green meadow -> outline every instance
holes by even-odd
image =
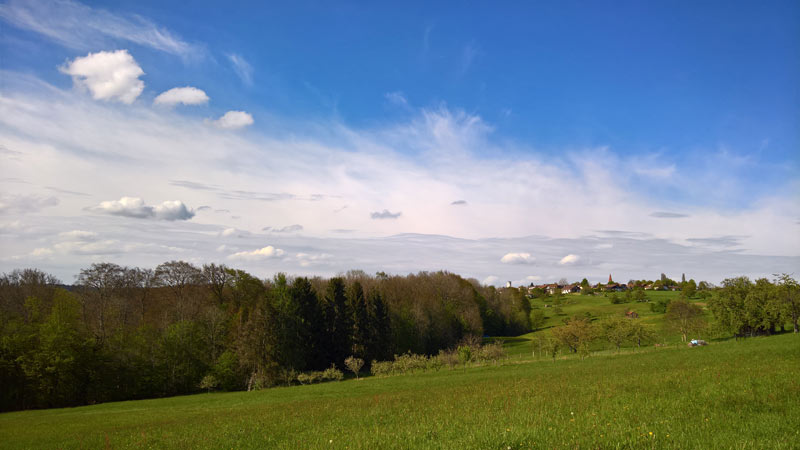
[[[713,342],[707,347],[690,348],[674,345],[595,354],[584,360],[573,357],[539,360],[518,352],[497,364],[379,378],[371,377],[312,385],[277,388],[251,392],[215,393],[150,400],[110,403],[76,408],[13,412],[0,415],[0,445],[4,448],[348,448],[499,448],[677,448],[724,449],[799,448],[800,440],[800,336],[788,333],[775,336]]]

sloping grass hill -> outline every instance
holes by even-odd
[[[800,446],[800,335],[785,334],[777,336],[726,341],[699,348],[673,347],[591,357],[582,361],[575,358],[555,360],[512,360],[506,364],[379,378],[373,377],[314,385],[271,389],[255,392],[222,393],[97,405],[78,408],[15,412],[0,415],[0,445],[4,448],[344,448],[356,449],[393,448],[617,448],[788,449]]]

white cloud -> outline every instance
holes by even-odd
[[[15,214],[20,214],[36,212],[48,207],[52,207],[57,205],[61,202],[55,197],[41,197],[37,195],[24,195],[0,194],[0,215]]]
[[[483,279],[482,284],[485,285],[494,285],[499,279],[500,278],[494,275],[490,275]]]
[[[158,26],[142,16],[113,14],[103,9],[92,8],[77,2],[66,0],[12,0],[4,4],[0,4],[0,18],[16,27],[37,32],[64,46],[75,49],[88,50],[105,47],[113,47],[112,42],[126,41],[176,55],[186,58],[198,56],[204,52],[200,47],[187,43],[165,28]]]
[[[96,241],[99,235],[95,232],[80,230],[71,230],[73,231],[62,232],[58,234],[59,238],[68,240],[83,241]]]
[[[193,211],[189,210],[183,202],[179,201],[164,201],[160,205],[152,206],[146,205],[143,199],[136,197],[123,197],[119,200],[105,201],[90,209],[94,211],[120,216],[138,218],[147,218],[170,221],[191,219],[195,215]]]
[[[215,261],[223,255],[264,247],[264,235],[247,235],[221,253],[219,231],[233,225],[238,229],[260,230],[264,224],[304,224],[303,234],[273,233],[267,242],[289,253],[337,255],[306,270],[295,257],[268,259],[244,268],[265,277],[278,272],[331,274],[352,268],[399,273],[446,269],[480,280],[493,273],[505,280],[522,280],[531,273],[531,265],[502,263],[500,257],[510,250],[536,255],[536,274],[604,280],[610,272],[621,279],[651,277],[673,270],[696,279],[720,280],[721,276],[794,271],[800,251],[798,185],[776,186],[768,197],[748,195],[734,208],[680,203],[654,194],[664,183],[633,175],[625,159],[607,148],[545,156],[528,147],[508,142],[478,116],[444,106],[421,111],[400,122],[354,129],[338,121],[297,122],[273,116],[273,126],[248,133],[232,133],[209,126],[193,116],[178,115],[140,102],[121,108],[8,71],[0,104],[3,146],[17,153],[0,161],[1,175],[27,181],[27,185],[0,177],[1,198],[32,199],[40,207],[45,186],[64,186],[92,197],[66,195],[37,210],[3,204],[4,222],[24,221],[24,236],[6,234],[0,241],[3,255],[18,255],[17,268],[35,248],[52,248],[59,232],[89,229],[103,234],[97,239],[160,245],[134,248],[121,263],[154,265],[174,257],[164,246],[180,247],[192,261]],[[108,212],[155,218],[155,206],[143,202],[97,210],[106,214],[85,214],[84,209],[105,199],[118,199],[129,191],[144,199],[179,199],[187,205],[210,205],[213,211],[178,224],[157,220],[119,220]],[[702,203],[704,196],[684,196],[683,186],[714,192],[708,178],[738,185],[762,166],[740,169],[726,165],[724,174],[715,172],[713,159],[701,165],[703,177],[687,167],[673,173],[676,198],[690,198]],[[88,260],[55,254],[51,267],[69,280]],[[648,216],[653,211],[687,212],[691,216],[671,221]],[[741,236],[735,247],[700,245],[724,236]],[[402,210],[402,220],[371,220],[371,214],[386,207],[391,215]],[[574,265],[559,265],[560,258],[579,249],[582,261]],[[627,230],[634,233],[612,235],[595,230]],[[467,199],[469,207],[449,206],[456,199]],[[172,184],[170,180],[195,180],[195,184]],[[658,162],[662,167],[672,165],[668,155]],[[3,271],[11,265],[0,257]],[[332,230],[352,230],[345,236]]]
[[[155,98],[153,103],[157,105],[172,106],[177,104],[190,105],[200,105],[208,102],[209,98],[204,91],[194,87],[176,87],[162,93]]]
[[[301,267],[307,267],[332,259],[333,255],[326,253],[311,254],[305,253],[297,253],[295,256]]]
[[[539,281],[543,278],[542,277],[537,275],[532,275],[534,276],[526,276],[525,279],[527,281]]]
[[[250,86],[253,84],[252,75],[253,77],[253,67],[247,62],[245,58],[240,55],[233,53],[235,54],[229,54],[228,57],[232,65],[234,70],[239,77],[245,85]]]
[[[535,258],[530,255],[530,253],[507,253],[499,260],[505,264],[532,264],[535,262]]]
[[[399,91],[395,91],[393,92],[389,92],[384,95],[387,101],[393,104],[407,109],[410,108],[409,104],[407,99],[403,93]]]
[[[270,245],[259,249],[251,251],[244,251],[235,253],[229,256],[230,259],[253,260],[258,260],[278,258],[284,255],[285,251]]]
[[[559,261],[560,266],[561,265],[573,265],[579,262],[581,258],[577,255],[573,254],[569,254],[565,256]]]
[[[220,232],[220,236],[225,237],[227,237],[235,235],[237,231],[235,228],[227,228]]]
[[[71,76],[75,85],[89,90],[95,100],[115,100],[123,103],[130,104],[140,95],[144,88],[144,82],[138,78],[145,73],[126,49],[111,52],[102,51],[95,53],[91,53],[84,57],[79,57],[59,68],[61,72]]]
[[[253,124],[254,122],[252,115],[243,111],[228,111],[218,119],[211,122],[214,125],[223,129],[239,129]]]

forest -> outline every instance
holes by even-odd
[[[82,405],[111,401],[171,396],[199,392],[202,379],[212,375],[222,390],[246,390],[290,383],[300,372],[344,367],[344,360],[351,355],[364,360],[367,365],[409,352],[428,355],[453,347],[468,337],[517,335],[530,331],[530,305],[523,292],[483,286],[477,281],[446,272],[424,272],[402,276],[351,271],[330,279],[277,275],[265,281],[241,270],[212,263],[199,267],[184,261],[170,261],[151,269],[99,263],[79,271],[74,284],[67,285],[51,275],[36,269],[15,270],[0,276],[0,411]]]

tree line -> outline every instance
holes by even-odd
[[[0,410],[67,406],[194,393],[209,385],[209,380],[223,390],[251,389],[293,382],[301,372],[343,369],[348,356],[364,360],[369,365],[407,352],[430,355],[455,346],[465,338],[486,335],[517,335],[530,331],[530,304],[521,293],[483,286],[477,281],[446,272],[424,272],[403,276],[353,271],[328,279],[277,275],[266,281],[241,270],[217,264],[199,266],[183,261],[169,261],[153,269],[97,263],[80,271],[73,285],[65,285],[51,275],[36,269],[15,270],[0,277]]]

